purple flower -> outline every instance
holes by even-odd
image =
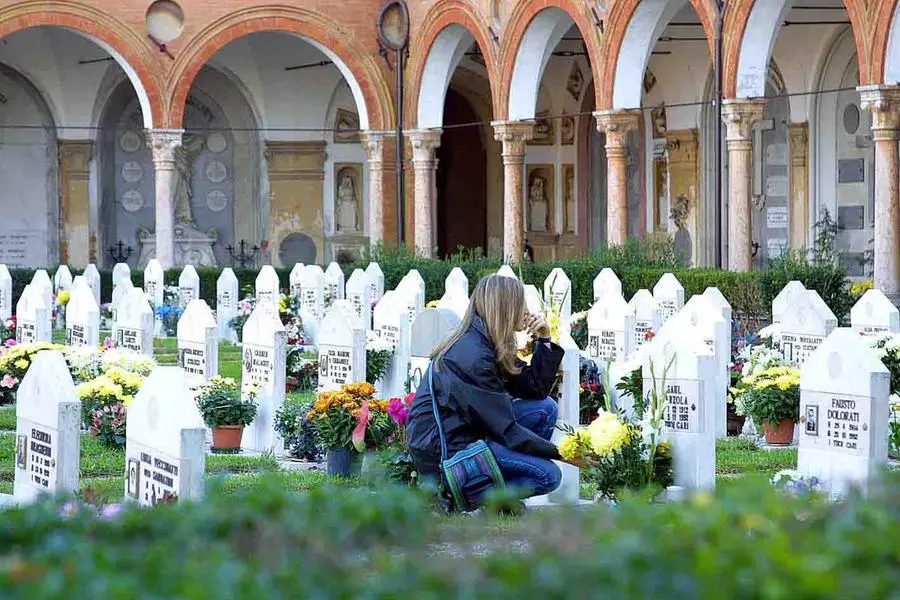
[[[409,414],[409,406],[404,401],[399,398],[394,398],[389,401],[388,412],[390,416],[396,424],[402,427],[406,424]]]
[[[104,349],[112,349],[116,347],[116,342],[113,338],[109,337],[108,337],[104,340],[103,345]]]
[[[75,515],[78,511],[78,504],[72,501],[69,501],[61,507],[59,513],[61,517],[65,518],[69,518]]]
[[[17,342],[15,338],[9,338],[11,339],[7,339],[4,343],[5,348],[10,348],[17,345]]]
[[[111,520],[118,516],[122,512],[124,508],[122,504],[117,503],[115,504],[110,504],[103,507],[100,513],[100,518],[104,520]]]

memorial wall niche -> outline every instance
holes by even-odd
[[[175,173],[174,192],[176,264],[231,264],[226,246],[234,243],[234,141],[229,123],[219,106],[205,94],[195,88],[188,97],[185,113],[182,145],[175,150]],[[155,227],[155,179],[153,158],[143,131],[143,119],[138,101],[130,85],[126,83],[115,93],[107,110],[106,121],[109,125],[103,136],[103,204],[100,221],[105,224],[103,264],[110,265],[114,262],[106,249],[120,241],[134,249],[126,261],[134,268],[144,266],[155,254],[153,247]],[[141,251],[148,241],[151,249]]]

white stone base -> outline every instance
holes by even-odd
[[[15,496],[7,494],[0,494],[0,509],[5,508],[11,508],[20,504],[19,500]]]

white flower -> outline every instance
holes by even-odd
[[[892,352],[895,351],[900,350],[900,335],[895,334],[891,334],[891,336],[885,343],[885,349]]]
[[[136,352],[130,350],[119,348],[114,348],[103,353],[102,360],[102,367],[104,371],[116,366],[130,372],[148,376],[156,365],[154,360]]]
[[[393,351],[394,349],[392,344],[384,338],[383,338],[371,330],[366,331],[366,351]]]
[[[782,332],[781,323],[774,323],[770,325],[759,330],[758,334],[761,338],[766,339],[770,339],[774,337],[780,337]]]

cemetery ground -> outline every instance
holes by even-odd
[[[323,465],[310,469],[306,464],[293,461],[280,462],[270,455],[249,456],[245,455],[213,454],[207,458],[207,477],[213,479],[223,479],[223,490],[230,493],[238,489],[256,487],[262,474],[269,474],[282,483],[286,490],[302,492],[332,484],[355,487],[363,486],[363,482],[356,478],[344,479],[327,477]],[[781,470],[797,468],[797,448],[763,449],[751,441],[741,438],[727,438],[718,442],[716,449],[716,468],[719,486],[727,486],[739,479],[767,479]],[[87,433],[83,433],[81,441],[81,490],[99,503],[114,503],[120,500],[124,484],[125,458],[124,450],[105,446]],[[12,493],[15,461],[15,406],[0,407],[0,493]],[[232,377],[239,381],[241,376],[240,348],[224,341],[219,347],[219,369],[222,377]],[[176,340],[169,338],[157,338],[154,342],[154,357],[160,365],[176,365]],[[592,500],[596,491],[590,482],[581,482],[581,497]],[[304,394],[287,394],[286,402],[304,400]]]

